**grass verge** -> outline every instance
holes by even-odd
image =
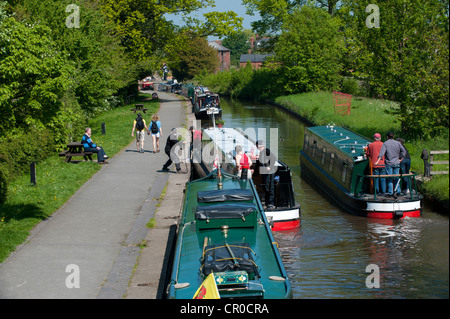
[[[343,116],[335,114],[333,105],[332,92],[314,92],[279,97],[274,101],[277,103],[306,119],[315,125],[326,125],[330,123],[340,126],[348,128],[370,139],[376,131],[382,135],[384,141],[386,133],[390,131],[394,132],[396,137],[403,137],[406,141],[405,145],[411,156],[411,170],[423,174],[424,170],[424,166],[423,161],[420,156],[423,149],[432,150],[448,150],[449,144],[448,132],[442,136],[431,140],[416,139],[414,140],[408,139],[402,136],[400,123],[391,115],[386,113],[385,111],[396,107],[396,103],[391,101],[365,98],[352,98],[351,107],[351,114]],[[431,180],[422,184],[421,191],[427,198],[442,204],[441,207],[444,211],[448,211],[449,201],[449,178],[447,174],[443,176],[434,176]],[[449,170],[449,166],[444,164],[439,165],[435,165],[433,169],[437,171]],[[448,160],[448,154],[434,159],[441,161]]]
[[[81,186],[103,167],[96,162],[65,163],[63,159],[56,153],[36,165],[36,186],[31,184],[29,174],[24,174],[9,184],[7,201],[0,208],[0,262],[3,262],[16,247],[24,242],[33,228],[40,222],[48,218],[69,200]],[[144,118],[149,121],[151,115],[159,109],[159,102],[151,100],[151,96],[142,93],[137,100],[131,104],[106,112],[89,121],[88,125],[92,128],[92,138],[95,143],[103,147],[108,155],[112,157],[132,142],[131,133],[133,122],[137,115],[129,110],[138,102],[148,108],[147,115],[143,114]],[[101,123],[105,123],[105,135],[101,135]],[[84,132],[80,132],[79,137],[80,141]]]

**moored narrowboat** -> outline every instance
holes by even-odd
[[[301,173],[302,177],[324,192],[342,208],[350,213],[366,217],[388,219],[408,217],[420,217],[422,210],[422,201],[423,197],[418,191],[414,173],[401,175],[390,175],[398,180],[408,179],[409,193],[394,197],[390,197],[372,190],[373,181],[377,178],[386,178],[386,176],[372,175],[370,171],[369,160],[365,154],[365,149],[372,141],[350,130],[332,125],[305,128],[304,146],[300,153]],[[399,181],[394,180],[394,184],[398,186]]]
[[[211,114],[210,109],[216,109],[215,118],[217,119],[222,117],[222,110],[220,106],[220,98],[218,94],[210,92],[208,88],[204,87],[199,87],[195,90],[192,101],[193,107],[193,111],[197,120],[205,120],[209,121],[211,118]]]
[[[258,151],[254,141],[241,130],[232,128],[211,128],[202,130],[201,152],[193,162],[194,169],[200,177],[206,176],[216,169],[218,165],[229,174],[236,175],[238,173],[235,160],[235,147],[238,145],[242,147],[243,152],[247,154],[250,158],[254,158],[258,155]],[[290,167],[280,160],[279,159],[275,165],[277,169],[274,175],[275,187],[275,207],[265,207],[264,211],[272,227],[272,231],[278,231],[294,229],[300,227],[301,219],[300,205],[296,202]],[[253,160],[253,164],[251,168],[254,172],[252,175],[252,179],[257,189],[260,198],[264,199],[264,194],[262,178],[255,166],[255,160]]]
[[[292,298],[292,290],[276,243],[251,180],[242,180],[223,171],[216,170],[207,176],[186,183],[185,195],[179,223],[170,282],[167,290],[169,299],[192,299],[206,279],[212,273],[220,298],[230,298],[273,299]],[[196,297],[202,298],[202,294]]]

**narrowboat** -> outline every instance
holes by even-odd
[[[167,290],[169,299],[192,299],[207,277],[212,273],[220,298],[279,299],[292,298],[292,289],[277,246],[264,213],[253,184],[251,180],[242,180],[221,170],[215,170],[208,176],[186,183],[185,195],[179,222],[171,275]]]
[[[193,107],[193,111],[197,120],[210,120],[211,118],[210,109],[213,108],[217,109],[218,112],[214,115],[216,119],[221,118],[222,114],[222,110],[220,107],[220,99],[218,94],[210,92],[208,88],[204,87],[198,87],[195,91],[192,101]]]
[[[394,176],[397,180],[394,179],[394,186],[398,186],[398,178],[408,179],[409,194],[401,194],[397,197],[391,197],[373,191],[373,181],[380,175],[371,175],[368,159],[365,154],[366,148],[372,141],[350,130],[332,125],[305,128],[303,148],[300,152],[301,176],[328,195],[333,200],[344,210],[354,214],[371,218],[392,219],[408,217],[420,217],[422,210],[422,203],[423,197],[418,191],[414,173]]]
[[[201,148],[201,153],[194,157],[193,164],[195,171],[200,178],[208,175],[219,166],[228,173],[234,175],[238,173],[235,161],[235,146],[240,145],[245,153],[251,158],[256,158],[258,151],[254,140],[241,130],[232,128],[212,128],[202,129],[202,135],[201,146],[194,144],[194,150]],[[278,231],[294,229],[300,227],[301,219],[300,205],[296,201],[290,168],[279,159],[275,165],[277,168],[274,179],[275,181],[275,208],[270,208],[266,207],[264,211],[272,227],[272,231]],[[252,159],[253,163],[251,169],[253,169],[252,179],[257,189],[259,196],[263,199],[264,190],[263,185],[262,178],[255,166],[256,159]]]
[[[185,97],[189,99],[193,105],[193,100],[195,88],[196,87],[192,84],[183,84],[181,89],[181,93],[180,94]]]

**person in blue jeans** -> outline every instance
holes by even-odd
[[[91,128],[87,127],[85,130],[85,134],[83,135],[81,143],[82,143],[85,151],[90,152],[97,153],[98,164],[99,163],[109,163],[105,161],[105,160],[109,158],[106,154],[102,147],[98,146],[94,144],[91,138]]]
[[[383,143],[381,140],[381,135],[378,133],[374,133],[374,142],[368,145],[366,153],[370,160],[372,164],[373,171],[373,175],[386,175],[385,168],[385,162],[383,157],[378,161],[377,160]],[[381,193],[384,195],[386,192],[386,178],[375,178],[374,180],[375,192],[379,194],[380,190],[379,184],[381,187]],[[378,165],[374,164],[378,163]]]
[[[401,138],[397,138],[397,140],[401,143],[404,148],[406,152],[406,154],[400,165],[400,170],[402,174],[408,174],[410,173],[411,163],[411,158],[409,153],[407,149],[404,144],[404,140]],[[409,182],[409,178],[402,178],[402,183],[401,190],[402,188],[402,193],[406,194],[409,192],[409,188],[408,184]]]
[[[383,144],[379,153],[377,162],[375,164],[376,166],[383,156],[385,157],[386,171],[386,175],[398,175],[400,171],[400,165],[406,155],[406,151],[402,144],[394,139],[394,135],[391,131],[387,135],[387,140]],[[389,197],[396,197],[400,192],[400,188],[397,182],[398,179],[394,178],[387,178],[387,186],[388,192],[386,196]],[[395,183],[395,189],[393,188]]]

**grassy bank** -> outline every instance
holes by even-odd
[[[57,153],[36,165],[36,186],[31,186],[29,174],[23,174],[8,186],[8,200],[0,208],[0,262],[3,262],[16,247],[24,242],[28,236],[31,229],[41,221],[46,219],[59,209],[88,180],[102,167],[96,162],[65,163]],[[129,105],[106,112],[91,120],[88,125],[92,128],[92,138],[95,143],[103,147],[111,158],[132,141],[131,132],[133,121],[137,115],[129,110],[134,106],[134,102]],[[147,116],[143,114],[146,121],[150,121],[150,116],[159,109],[159,103],[148,99],[148,95],[140,95],[138,101],[148,109]],[[105,123],[105,135],[101,136],[101,123]],[[84,133],[80,131],[79,140]]]
[[[411,169],[416,172],[423,174],[424,168],[423,160],[420,157],[423,149],[432,150],[447,150],[449,147],[449,142],[448,133],[444,136],[432,139],[433,140],[410,139],[406,136],[402,136],[400,123],[395,120],[394,116],[386,113],[385,111],[396,107],[396,103],[391,101],[365,98],[352,98],[351,109],[351,114],[343,116],[335,114],[333,105],[332,92],[315,92],[277,97],[275,102],[290,110],[311,122],[315,125],[326,125],[331,123],[348,128],[361,134],[371,139],[375,132],[379,132],[384,139],[387,132],[393,131],[396,137],[402,137],[406,141],[405,145],[411,155],[412,161]],[[432,180],[422,184],[421,191],[427,198],[438,202],[442,211],[447,211],[449,204],[449,178],[447,174],[442,176],[434,176]],[[433,169],[437,171],[444,170],[449,170],[448,165],[436,165]],[[435,160],[448,160],[448,155],[443,155],[439,158],[435,158]]]
[[[396,132],[398,137],[401,130],[400,123],[396,122],[393,116],[385,113],[385,110],[395,108],[397,104],[394,102],[385,100],[362,98],[352,98],[351,105],[351,115],[342,116],[334,113],[333,101],[331,92],[315,92],[285,96],[281,96],[276,98],[275,102],[280,104],[298,114],[316,125],[326,125],[330,123],[349,128],[365,136],[372,136],[376,131],[381,133],[391,131]]]

